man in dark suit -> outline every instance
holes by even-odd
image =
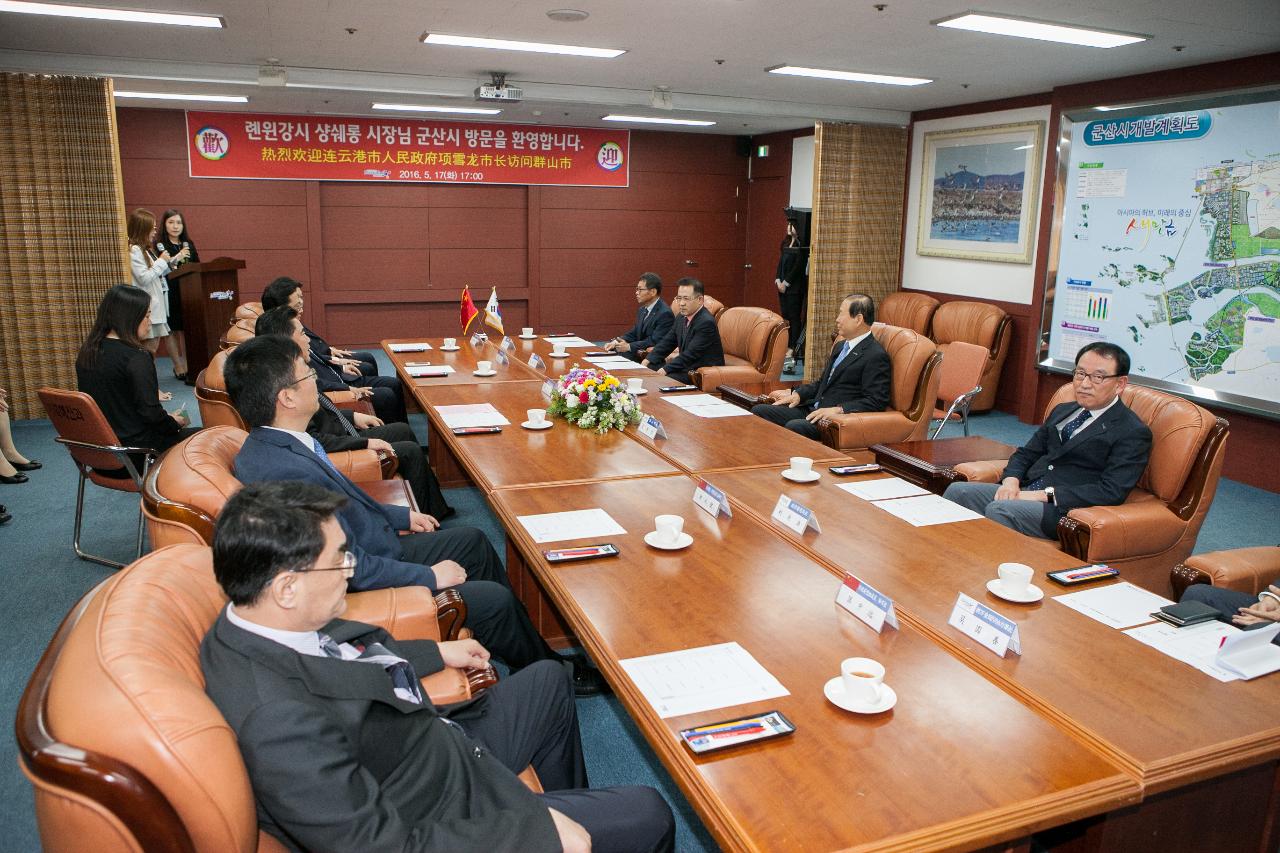
[[[384,630],[339,618],[345,609],[346,582],[355,562],[335,513],[345,499],[307,482],[250,485],[231,498],[218,519],[213,548],[215,577],[230,600],[204,639],[199,656],[208,694],[234,731],[252,784],[260,827],[291,849],[373,851],[500,851],[671,850],[674,827],[670,809],[653,788],[632,786],[588,791],[573,693],[565,670],[545,660],[510,676],[471,702],[435,707],[417,679],[447,667],[485,666],[490,655],[478,641],[397,641]],[[532,764],[546,793],[534,794],[514,774]]]
[[[313,370],[308,369],[300,348],[289,338],[272,335],[252,339],[233,350],[225,364],[226,387],[238,412],[253,429],[235,459],[235,475],[243,483],[292,480],[309,482],[346,496],[347,502],[337,515],[359,561],[350,585],[353,591],[420,584],[434,591],[456,586],[467,606],[466,624],[483,643],[516,669],[543,659],[560,660],[573,665],[579,695],[590,695],[602,691],[604,679],[579,656],[561,659],[534,629],[523,606],[515,599],[498,555],[480,530],[460,526],[442,530],[434,517],[404,507],[379,504],[335,468],[323,447],[304,431],[319,406]],[[411,531],[413,535],[399,536],[398,531]]]
[[[715,320],[704,306],[704,286],[698,279],[685,277],[677,282],[676,306],[679,313],[671,329],[651,350],[645,362],[647,366],[682,383],[690,383],[690,371],[705,366],[719,366],[724,364],[723,348]],[[667,357],[678,348],[679,354],[667,362]]]
[[[839,337],[818,380],[799,386],[793,390],[777,390],[769,395],[775,403],[762,403],[753,407],[752,413],[812,439],[819,439],[818,424],[826,417],[843,413],[885,411],[890,401],[892,370],[887,353],[870,332],[875,319],[874,299],[864,294],[851,294],[842,301],[835,321]]]
[[[1130,367],[1129,355],[1120,347],[1103,341],[1084,345],[1077,354],[1073,379],[1075,401],[1057,405],[1027,444],[1017,450],[1006,465],[1000,484],[976,483],[952,483],[943,496],[1031,537],[1056,538],[1057,521],[1070,510],[1079,507],[1122,504],[1147,466],[1152,438],[1149,428],[1118,398],[1126,385]]]
[[[645,354],[671,331],[675,318],[670,308],[661,298],[662,282],[656,273],[646,272],[641,275],[635,290],[635,295],[638,305],[636,322],[632,329],[604,344],[604,350],[620,353],[637,362],[642,361]]]

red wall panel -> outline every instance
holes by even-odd
[[[431,210],[424,208],[394,206],[380,207],[367,207],[322,205],[322,240],[326,251],[349,249],[365,249],[399,251],[407,249],[427,249],[431,246],[429,227]]]

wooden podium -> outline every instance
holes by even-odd
[[[183,315],[183,322],[189,368],[188,376],[193,380],[219,350],[219,340],[230,324],[239,302],[239,295],[237,271],[245,268],[245,261],[226,257],[220,257],[205,262],[184,264],[169,275],[169,286],[179,288]]]

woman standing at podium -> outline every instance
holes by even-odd
[[[154,215],[149,210],[138,208],[130,214],[127,229],[132,280],[133,285],[147,293],[150,298],[150,329],[139,335],[145,348],[154,355],[159,348],[160,339],[169,335],[168,317],[167,284],[166,276],[171,271],[172,257],[166,252],[155,253],[156,224]]]
[[[166,253],[172,257],[171,270],[187,262],[199,263],[198,251],[186,230],[184,216],[177,209],[167,209],[162,216],[159,241],[155,244],[157,254]],[[178,282],[168,281],[168,323],[170,332],[166,340],[166,346],[173,363],[173,371],[175,378],[186,380],[188,384],[193,384],[194,378],[189,376],[184,334],[180,288]]]

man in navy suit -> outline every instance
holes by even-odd
[[[870,332],[875,319],[874,299],[864,294],[851,294],[842,301],[835,321],[839,337],[818,380],[790,390],[782,389],[768,395],[775,402],[758,404],[751,410],[754,414],[815,440],[819,438],[818,424],[826,417],[844,413],[885,411],[890,401],[892,369],[887,353]]]
[[[662,282],[658,274],[647,272],[641,275],[635,290],[635,295],[638,305],[636,322],[632,329],[604,344],[604,350],[620,353],[635,361],[642,361],[647,351],[664,338],[672,330],[674,315],[670,308],[661,298]]]
[[[1075,401],[1056,406],[1028,443],[1014,453],[1003,472],[1001,484],[954,482],[943,496],[1023,534],[1054,539],[1059,518],[1076,507],[1116,505],[1123,503],[1147,466],[1152,439],[1151,431],[1120,399],[1130,368],[1130,358],[1123,348],[1107,342],[1093,342],[1082,347],[1076,357],[1073,384]]]
[[[480,530],[460,526],[440,531],[436,518],[405,507],[379,504],[335,468],[320,443],[304,431],[319,405],[314,375],[296,342],[280,335],[259,336],[235,348],[225,364],[226,387],[234,405],[252,429],[235,460],[235,476],[243,483],[290,480],[310,482],[345,496],[348,502],[337,514],[358,561],[350,585],[353,591],[412,585],[426,586],[434,592],[456,586],[467,606],[466,623],[481,642],[515,669],[543,659],[560,660],[533,627],[524,608],[511,593],[500,558]],[[564,659],[575,667],[575,687],[581,696],[601,692],[604,680],[579,657]],[[397,531],[413,531],[402,538]]]
[[[671,330],[651,350],[645,362],[647,366],[682,383],[690,383],[690,371],[705,366],[724,366],[723,348],[715,320],[704,306],[704,287],[701,281],[687,277],[677,281],[676,307],[679,312]],[[667,362],[667,357],[678,348],[679,354]]]

